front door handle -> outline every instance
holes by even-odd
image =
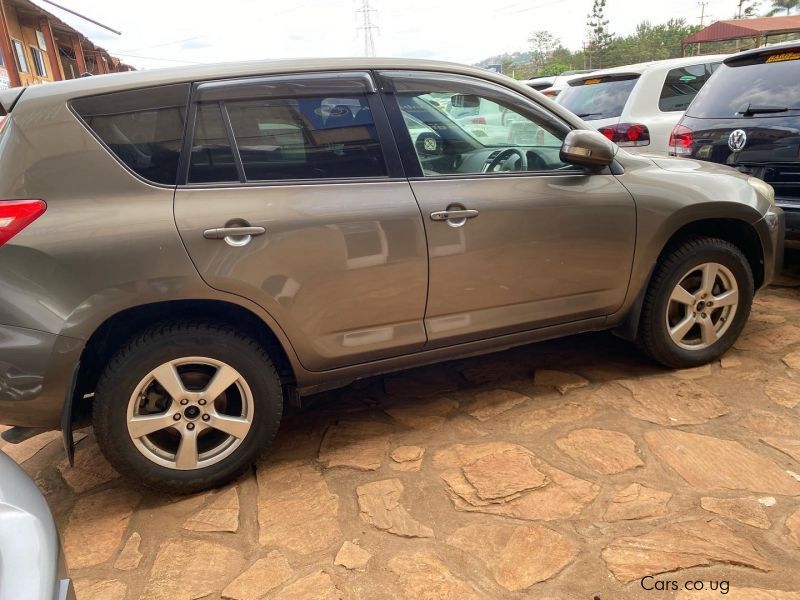
[[[430,214],[430,218],[435,221],[459,221],[476,217],[480,214],[478,210],[470,209],[456,209],[454,210],[448,210],[433,212]]]
[[[243,246],[249,243],[253,236],[263,235],[266,231],[265,227],[255,226],[234,226],[230,227],[215,228],[206,230],[202,233],[205,239],[222,239],[231,246]]]

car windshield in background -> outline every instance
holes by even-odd
[[[753,116],[757,115],[761,117],[780,116],[792,111],[800,111],[800,51],[793,50],[746,57],[722,64],[715,75],[699,93],[687,111],[687,115],[696,118],[731,118]]]
[[[558,97],[557,102],[586,121],[618,117],[621,115],[630,94],[640,75],[623,75],[621,76],[602,76],[574,81],[565,88]]]

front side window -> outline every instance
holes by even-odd
[[[559,153],[567,130],[566,126],[548,118],[532,106],[530,111],[520,108],[519,99],[504,98],[502,93],[464,93],[476,90],[455,86],[449,91],[399,91],[395,94],[404,123],[425,176],[511,172],[518,171],[533,172],[560,170],[573,168],[560,160]]]
[[[589,77],[569,82],[567,86],[557,97],[557,102],[586,121],[614,118],[618,117],[622,114],[629,97],[639,78],[639,74]]]
[[[29,72],[28,64],[23,44],[17,40],[12,40],[14,51],[15,56],[17,63],[18,70],[25,73]]]
[[[229,152],[230,145],[222,142],[222,120],[227,113],[235,144],[235,152],[240,158],[245,182],[301,179],[338,179],[384,177],[387,171],[373,118],[366,95],[356,95],[349,97],[273,97],[219,102],[216,109],[206,108],[201,103],[199,110],[208,112],[208,119],[198,121],[190,170],[190,182],[229,181],[231,168],[219,166],[227,163],[229,153],[219,157],[213,172],[200,173],[205,169],[200,164],[200,147],[209,145],[209,133],[200,129],[216,127],[212,137],[216,146]],[[212,126],[212,110],[217,124]],[[211,167],[207,157],[204,163]]]
[[[175,185],[179,160],[183,139],[186,106],[188,102],[189,84],[178,84],[152,88],[138,89],[76,99],[70,105],[87,126],[125,166],[144,179],[160,184]]]
[[[664,112],[685,111],[700,90],[708,80],[719,63],[709,63],[676,68],[669,71],[666,76],[659,98],[659,109]]]

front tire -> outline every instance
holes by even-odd
[[[744,327],[750,312],[754,291],[753,275],[748,261],[737,247],[726,241],[716,238],[702,237],[688,240],[664,254],[657,265],[644,301],[637,340],[640,347],[656,361],[673,368],[686,368],[702,365],[720,357],[732,346]]]
[[[254,340],[225,326],[202,322],[185,322],[151,328],[129,341],[106,366],[97,385],[93,409],[94,432],[101,450],[112,465],[124,476],[158,490],[173,493],[190,493],[219,486],[237,477],[249,468],[274,439],[282,416],[283,402],[280,381],[273,364],[263,347]]]

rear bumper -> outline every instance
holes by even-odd
[[[60,429],[65,398],[83,347],[83,341],[29,329],[0,325],[0,423],[7,425]]]

